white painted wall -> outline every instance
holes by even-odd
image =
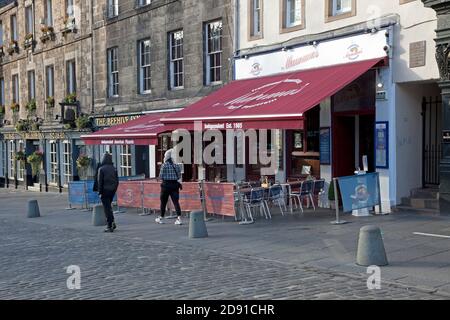
[[[376,27],[378,22],[377,18],[395,14],[400,16],[400,25],[396,27],[396,31],[393,46],[395,76],[394,82],[403,82],[434,79],[439,79],[438,67],[434,59],[434,46],[435,30],[437,25],[436,14],[433,9],[425,8],[422,2],[418,0],[400,5],[400,0],[357,0],[357,12],[356,16],[325,23],[325,0],[305,0],[305,29],[286,33],[280,33],[280,0],[263,0],[263,38],[250,41],[248,35],[248,0],[240,0],[240,11],[240,49],[246,49],[255,47],[282,43],[294,38],[309,35],[313,35],[350,26],[355,24],[366,23],[368,28]],[[425,67],[409,69],[409,43],[418,41],[427,40],[427,63]]]
[[[422,107],[422,97],[435,97],[440,95],[440,90],[436,84],[396,84],[396,129],[397,169],[397,187],[396,202],[401,203],[401,197],[408,197],[410,189],[420,188],[422,183],[422,119],[421,115]]]

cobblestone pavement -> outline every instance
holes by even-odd
[[[156,241],[147,241],[123,237],[118,233],[111,234],[95,233],[58,226],[46,225],[11,217],[0,217],[0,299],[449,299],[437,294],[383,282],[381,290],[368,290],[366,286],[367,275],[352,275],[249,256],[231,254]],[[70,274],[65,273],[68,265],[78,265],[81,269],[81,290],[67,290],[66,281]]]

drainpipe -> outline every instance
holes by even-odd
[[[239,29],[240,31],[240,1],[238,0],[234,0],[234,34],[233,55],[233,66],[232,70],[233,70],[232,80],[236,79],[235,78],[235,58],[237,57],[237,53],[240,48]]]
[[[91,19],[90,23],[91,39],[91,86],[91,114],[94,114],[94,103],[95,99],[94,94],[95,93],[94,86],[94,35],[94,19],[93,6],[93,2],[91,2],[90,7],[90,13]]]

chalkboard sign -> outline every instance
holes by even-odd
[[[376,159],[375,160],[377,168],[385,168],[385,169],[389,168],[389,155],[388,132],[388,122],[377,122],[375,125],[375,155]]]
[[[324,128],[320,128],[320,164],[326,165],[330,165],[331,163],[331,138],[330,129],[331,128],[328,127]]]

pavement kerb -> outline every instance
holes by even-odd
[[[329,275],[340,277],[346,277],[351,279],[360,281],[366,278],[361,275],[350,273],[343,271],[338,271],[331,269],[318,266],[304,265],[299,265],[287,262],[252,255],[227,252],[221,252],[220,255],[232,257],[244,258],[264,262],[264,261],[278,264],[297,268],[298,270],[311,271],[325,273]],[[131,238],[115,233],[114,237],[122,239],[127,241],[138,240],[142,243],[145,243],[155,245],[161,244],[197,250],[209,253],[213,255],[218,255],[219,253],[210,249],[195,247],[194,243],[190,244],[187,243],[181,244],[165,241],[144,239],[140,238]],[[422,286],[412,286],[402,283],[387,280],[383,280],[383,283],[390,287],[395,287],[430,294],[444,298],[450,298],[450,294],[441,291],[437,289],[434,289]],[[105,235],[101,233],[95,234],[86,230],[81,230],[75,227],[61,226],[56,226],[41,222],[37,220],[25,220],[13,217],[5,217],[4,219],[9,219],[22,222],[43,225],[53,228],[57,228],[78,231],[91,238],[95,238],[96,236]],[[109,234],[105,236],[111,236]]]

